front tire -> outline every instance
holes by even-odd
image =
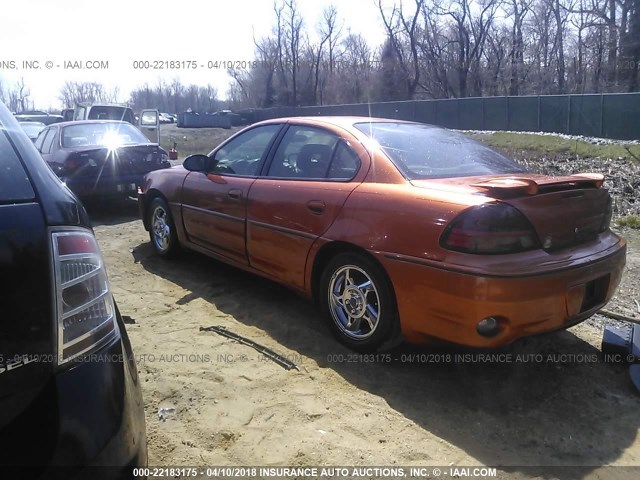
[[[155,197],[151,203],[148,212],[149,232],[151,243],[155,251],[159,256],[166,257],[170,257],[174,255],[178,248],[178,242],[176,228],[169,208],[165,200],[159,197]]]
[[[321,277],[319,297],[322,311],[334,336],[342,343],[352,349],[363,352],[375,351],[392,336],[398,321],[395,298],[391,284],[384,270],[372,260],[362,254],[354,253],[342,253],[333,258],[325,268]]]

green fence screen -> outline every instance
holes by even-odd
[[[504,130],[538,132],[550,132],[628,140],[640,140],[640,93],[600,94],[465,98],[438,100],[429,100],[322,106],[294,107],[279,107],[254,111],[256,121],[280,117],[303,116],[350,115],[398,119],[433,124],[448,128],[471,130]]]

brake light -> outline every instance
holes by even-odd
[[[504,203],[488,203],[468,209],[455,218],[443,233],[440,243],[443,248],[466,253],[479,254],[498,254],[515,253],[540,248],[539,241],[531,224],[516,208]]]
[[[71,159],[67,159],[64,163],[64,166],[65,170],[69,171],[73,171],[79,168],[82,164],[82,163],[79,159],[75,158],[69,158]]]
[[[81,229],[55,231],[51,233],[52,244],[57,328],[57,359],[59,365],[63,364],[106,343],[118,334],[114,305],[102,257],[95,238],[91,232]]]
[[[610,227],[611,222],[613,213],[613,202],[610,194],[607,201],[607,209],[600,228],[600,233],[607,231]]]

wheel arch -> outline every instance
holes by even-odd
[[[148,222],[149,208],[151,204],[155,198],[160,198],[164,200],[168,205],[170,205],[168,200],[162,192],[156,188],[151,187],[146,193],[144,201],[141,206],[140,212],[145,230],[149,231],[150,227]]]
[[[373,262],[379,267],[386,277],[392,290],[393,296],[395,302],[395,290],[390,277],[384,266],[375,256],[365,249],[352,243],[341,241],[331,241],[321,246],[313,260],[313,264],[311,274],[311,293],[314,303],[318,304],[319,294],[319,286],[323,271],[331,260],[337,255],[344,253],[356,253],[364,256]]]
[[[311,275],[311,293],[314,304],[319,307],[320,305],[320,284],[322,275],[324,270],[331,260],[337,255],[344,253],[355,253],[361,255],[379,267],[380,271],[385,277],[389,286],[394,309],[396,313],[396,320],[394,323],[387,339],[380,347],[380,351],[384,351],[393,348],[402,342],[403,338],[400,318],[397,303],[397,299],[394,285],[389,274],[383,264],[372,253],[361,247],[351,243],[342,241],[330,241],[320,247],[313,260],[313,265]]]

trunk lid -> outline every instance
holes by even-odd
[[[83,166],[87,166],[102,170],[102,175],[133,174],[143,174],[167,166],[163,160],[164,151],[158,144],[141,144],[135,145],[122,146],[112,150],[105,148],[90,148],[81,150],[71,154],[67,161],[75,161]]]
[[[412,184],[418,187],[469,193],[481,194],[509,204],[518,209],[529,221],[535,230],[544,249],[550,251],[574,246],[594,240],[610,216],[610,196],[607,190],[602,188],[604,177],[600,174],[585,173],[570,176],[556,177],[532,174],[522,175],[506,175],[428,180],[413,180]]]

